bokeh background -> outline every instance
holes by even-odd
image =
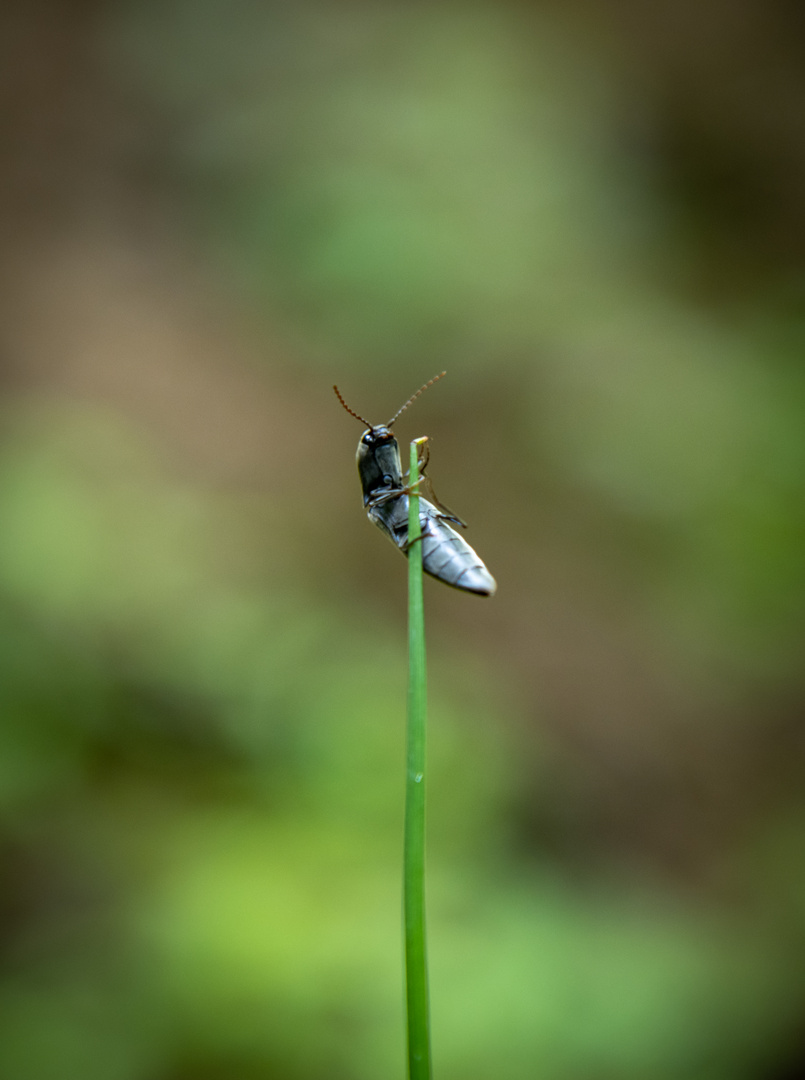
[[[500,583],[497,597],[483,601],[426,581],[430,664],[429,908],[435,1063],[439,1080],[790,1080],[805,1075],[805,501],[805,24],[791,0],[434,3],[238,0],[6,0],[0,11],[0,355],[3,389],[0,470],[0,1076],[14,1080],[371,1080],[404,1076],[400,890],[405,672],[405,563],[364,518],[353,460],[361,428],[334,400],[334,381],[355,410],[380,423],[436,371],[450,372],[397,423],[400,439],[429,434],[436,492],[470,522],[469,536]]]

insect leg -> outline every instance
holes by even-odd
[[[407,495],[411,493],[415,487],[418,488],[420,481],[415,485],[409,485],[399,488],[395,488],[373,495],[368,505],[373,506],[377,506],[392,499],[396,499],[403,495]]]
[[[430,455],[429,438],[424,436],[417,440],[418,466],[420,474],[418,484],[425,482],[430,499],[438,509],[443,512],[438,516],[443,520],[454,523],[462,528],[467,528],[467,524],[456,514],[442,503],[436,495],[431,478],[425,475],[425,470],[429,462]],[[402,491],[407,494],[411,488],[407,485]],[[404,479],[410,476],[410,469],[404,475]]]
[[[403,552],[407,553],[410,549],[415,543],[420,542],[425,539],[426,533],[420,533],[420,535],[413,540],[407,540],[402,548]]]
[[[441,512],[438,516],[443,520],[455,523],[463,528],[467,527],[466,523],[457,515],[443,504],[436,496],[432,481],[429,477],[421,477],[426,481],[431,500],[434,504]]]
[[[420,475],[424,476],[425,470],[429,461],[430,454],[428,437],[424,437],[419,443],[417,448],[418,464]]]

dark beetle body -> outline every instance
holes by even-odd
[[[408,537],[409,491],[402,471],[398,443],[390,429],[396,416],[388,424],[369,426],[360,439],[356,459],[363,492],[363,500],[369,519],[382,530],[407,557],[409,545]],[[453,587],[480,595],[492,596],[496,590],[495,581],[475,551],[448,522],[457,520],[420,495],[419,504],[423,568],[428,574]],[[345,408],[359,419],[348,407],[335,389]]]

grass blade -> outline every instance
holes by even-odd
[[[405,817],[404,836],[404,917],[409,1080],[431,1080],[431,1062],[427,962],[425,926],[425,774],[426,718],[426,668],[423,591],[422,546],[420,541],[419,498],[416,487],[418,479],[418,444],[425,440],[415,440],[410,446],[409,545],[409,671]]]

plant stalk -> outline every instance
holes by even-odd
[[[431,1059],[425,916],[425,774],[426,722],[426,665],[424,623],[422,551],[419,511],[418,475],[418,445],[426,440],[418,439],[410,444],[410,476],[408,550],[409,576],[409,662],[406,787],[404,836],[404,917],[409,1080],[431,1080]]]

